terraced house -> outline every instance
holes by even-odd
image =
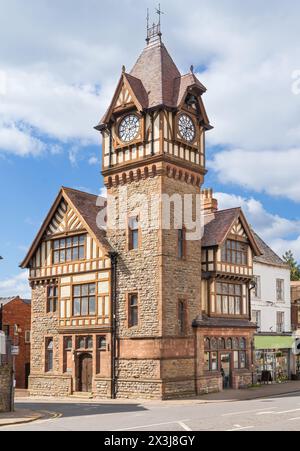
[[[211,191],[201,191],[206,174],[205,159],[205,137],[211,126],[203,102],[206,89],[196,77],[192,67],[189,73],[182,76],[161,40],[160,25],[148,29],[147,45],[129,74],[124,66],[111,104],[96,129],[103,135],[103,174],[108,193],[106,214],[104,199],[63,187],[22,265],[30,270],[30,282],[32,286],[32,354],[30,388],[32,395],[67,395],[77,392],[88,392],[100,397],[176,398],[231,387],[237,388],[251,383],[253,338],[256,328],[250,321],[250,290],[252,285],[254,256],[261,255],[242,210],[217,211],[217,204]],[[185,224],[175,226],[175,196],[180,199],[188,198],[191,202],[192,220],[196,220],[198,201],[203,192],[206,213],[203,242],[200,236],[189,240],[189,231]],[[166,227],[162,204],[163,197],[172,199],[170,213],[172,227]],[[146,199],[152,222],[144,221],[141,211]],[[107,227],[99,227],[99,215],[108,217]]]

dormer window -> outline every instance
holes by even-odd
[[[53,241],[53,264],[59,264],[73,261],[77,261],[84,260],[85,258],[86,239],[86,235],[82,235],[78,236],[75,236],[59,239]]]
[[[236,265],[247,266],[248,264],[248,248],[247,244],[239,241],[229,240],[227,240],[222,249],[222,262]]]

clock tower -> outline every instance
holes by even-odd
[[[148,28],[146,47],[129,73],[123,68],[112,102],[96,129],[101,132],[103,139],[103,174],[108,193],[108,216],[107,239],[115,252],[114,302],[113,313],[115,317],[113,351],[114,392],[117,397],[145,397],[163,399],[196,394],[197,356],[195,345],[195,333],[191,323],[201,314],[201,237],[184,221],[188,215],[194,224],[199,213],[199,200],[205,173],[205,134],[211,128],[202,98],[207,90],[196,77],[192,66],[188,74],[182,76],[162,41],[160,23]]]

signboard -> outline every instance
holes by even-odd
[[[271,350],[290,349],[292,348],[295,340],[292,336],[256,336],[255,339],[255,349],[258,350]]]
[[[5,355],[6,353],[6,337],[4,333],[5,332],[0,331],[0,355]]]
[[[11,355],[14,356],[18,356],[20,352],[20,350],[19,346],[12,346],[11,351]]]

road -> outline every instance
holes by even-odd
[[[300,393],[293,394],[272,398],[248,401],[205,404],[196,401],[172,402],[163,403],[157,402],[134,403],[128,402],[96,402],[92,401],[26,400],[18,401],[17,408],[55,412],[60,414],[61,418],[42,420],[31,424],[1,428],[0,431],[130,431],[134,432],[147,431],[181,432],[198,431],[300,431]]]

